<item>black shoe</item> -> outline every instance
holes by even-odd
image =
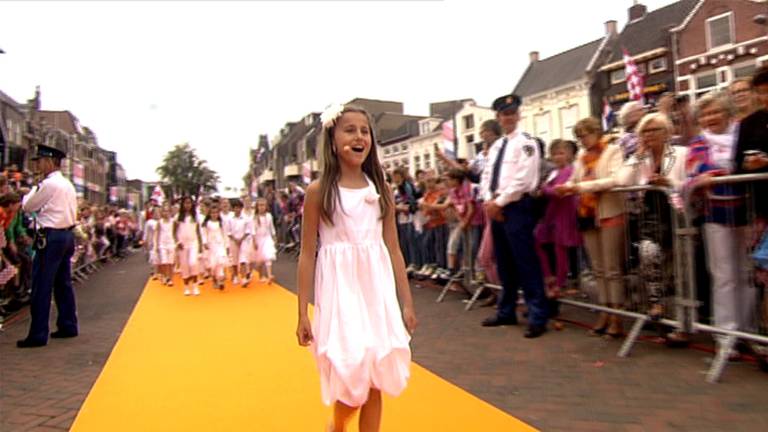
[[[59,330],[58,331],[52,332],[50,335],[51,338],[57,339],[68,338],[72,338],[78,336],[78,332],[66,332]]]
[[[757,360],[758,365],[760,369],[764,372],[768,373],[768,356],[762,355],[758,355]]]
[[[487,327],[492,327],[508,325],[517,325],[518,323],[517,318],[510,318],[502,319],[497,316],[493,316],[486,319],[482,322],[482,326]]]
[[[488,296],[478,304],[481,307],[487,307],[494,306],[497,304],[498,300],[495,294],[490,294],[492,295]]]
[[[536,338],[541,336],[542,335],[546,332],[546,327],[540,326],[535,326],[531,325],[533,326],[529,326],[524,335],[525,338]]]
[[[23,340],[18,340],[16,344],[18,348],[27,348],[42,347],[46,345],[48,343],[45,341],[38,341],[27,339],[21,339]]]

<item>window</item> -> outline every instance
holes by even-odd
[[[431,167],[431,160],[430,155],[429,153],[425,153],[424,156],[424,168],[426,169],[430,169]]]
[[[710,50],[721,46],[733,44],[732,12],[727,12],[729,13],[707,19],[707,38]]]
[[[667,57],[661,57],[656,59],[652,60],[648,63],[651,74],[661,72],[667,70]]]
[[[474,128],[474,116],[470,114],[463,117],[464,127],[466,130]]]
[[[422,135],[426,134],[430,132],[430,123],[428,122],[422,122],[420,125],[420,134]]]
[[[625,81],[625,70],[626,69],[622,68],[610,72],[610,78],[611,84],[616,84]]]
[[[733,74],[734,78],[751,77],[756,69],[756,65],[753,63],[749,63],[747,64],[734,66],[733,70]]]
[[[406,166],[406,167],[409,166],[409,162],[408,158],[405,158],[401,159],[401,165]]]
[[[550,138],[550,126],[551,128],[550,114],[549,112],[545,112],[534,116],[534,123],[535,135],[540,138],[545,142],[548,142]]]
[[[402,144],[400,148],[402,150],[400,151],[407,152],[408,150],[408,148],[407,144]]]
[[[565,139],[572,139],[573,135],[573,128],[575,124],[579,119],[579,110],[578,105],[571,105],[571,106],[560,109],[560,121],[562,129],[561,132],[561,137]]]
[[[696,82],[695,93],[696,99],[711,91],[715,90],[717,87],[717,75],[714,71],[700,75],[696,76],[695,81]]]
[[[469,134],[464,137],[466,145],[467,144],[471,144],[473,141],[474,143],[474,138],[473,134]]]
[[[384,148],[383,153],[386,156],[390,154],[390,149],[388,148]]]

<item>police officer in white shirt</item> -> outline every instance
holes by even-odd
[[[57,330],[49,335],[53,338],[70,338],[78,335],[78,328],[75,296],[71,280],[71,260],[76,246],[73,231],[77,218],[77,205],[75,189],[71,182],[63,176],[60,170],[61,160],[66,157],[65,153],[55,148],[39,145],[36,154],[33,158],[36,162],[36,172],[44,178],[40,184],[32,189],[23,199],[22,209],[26,212],[37,213],[35,225],[35,247],[36,251],[33,263],[32,288],[30,309],[31,321],[28,337],[17,342],[19,348],[39,347],[46,345],[48,340],[50,307],[52,295],[57,307]]]
[[[486,165],[481,178],[481,191],[484,197],[486,214],[490,217],[498,273],[502,281],[503,292],[498,304],[497,314],[483,321],[483,326],[517,325],[516,308],[518,287],[523,289],[528,311],[529,326],[525,334],[525,338],[535,338],[545,333],[548,314],[541,268],[535,251],[533,231],[537,222],[534,201],[530,194],[536,190],[539,181],[540,151],[538,144],[532,137],[518,129],[520,97],[510,93],[495,100],[493,106],[504,134],[490,148]]]

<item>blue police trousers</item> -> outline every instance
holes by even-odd
[[[548,311],[540,263],[536,254],[533,232],[537,221],[533,206],[533,200],[526,195],[518,201],[507,205],[503,208],[504,222],[492,221],[492,233],[496,258],[497,270],[503,286],[503,291],[498,306],[498,318],[503,319],[510,319],[516,316],[515,312],[518,296],[518,289],[522,288],[528,309],[528,316],[529,324],[535,326],[545,326],[548,318]]]
[[[75,296],[71,279],[71,259],[74,253],[75,245],[74,234],[67,230],[49,230],[46,234],[46,247],[36,251],[33,263],[31,302],[30,306],[31,322],[28,339],[36,341],[47,341],[49,332],[49,322],[51,298],[55,300],[57,311],[57,329],[63,332],[76,334],[78,331]]]

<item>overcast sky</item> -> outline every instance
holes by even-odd
[[[130,179],[157,180],[155,169],[173,145],[188,141],[221,177],[223,186],[240,186],[248,167],[248,151],[264,132],[272,138],[287,121],[294,121],[333,102],[344,102],[356,97],[402,101],[408,114],[426,115],[430,102],[473,97],[480,105],[489,106],[494,98],[512,89],[528,64],[528,51],[539,50],[542,59],[603,36],[605,20],[616,19],[622,29],[633,0],[447,0],[443,1],[326,1],[134,2],[0,2],[0,47],[7,53],[0,56],[0,88],[21,103],[33,96],[35,85],[41,85],[43,110],[69,110],[97,134],[101,147],[116,151]],[[669,0],[642,0],[652,10],[673,2]]]

